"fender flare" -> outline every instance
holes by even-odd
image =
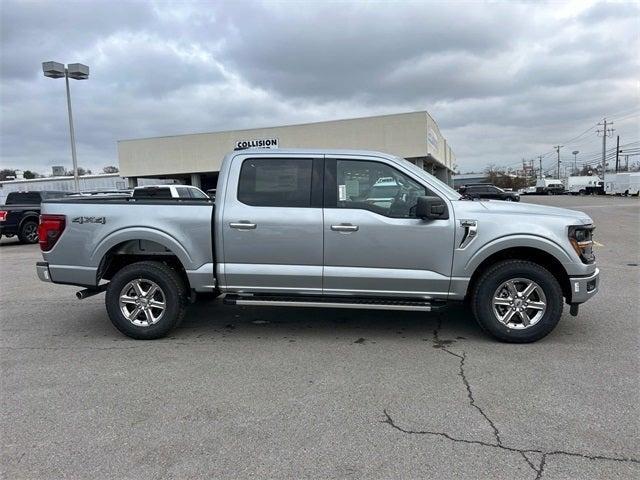
[[[186,270],[194,269],[193,260],[189,254],[175,238],[163,231],[146,227],[130,227],[113,232],[102,240],[96,247],[91,255],[91,263],[97,266],[101,265],[108,252],[114,247],[122,243],[133,240],[145,240],[152,241],[170,250],[178,259]]]
[[[32,210],[34,211],[30,211],[24,212],[24,213],[17,226],[18,231],[21,229],[24,222],[31,219],[35,219],[36,223],[39,223],[39,217],[40,215],[38,211]]]
[[[511,248],[534,248],[552,256],[562,265],[576,262],[565,249],[557,243],[545,237],[529,234],[516,234],[500,237],[484,245],[474,253],[465,266],[465,273],[470,277],[484,261],[492,255]]]

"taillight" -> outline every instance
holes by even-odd
[[[6,221],[7,213],[9,212],[1,210],[0,211],[0,221]]]
[[[40,221],[38,229],[39,244],[42,251],[48,251],[52,249],[64,230],[66,225],[66,217],[63,215],[58,215],[42,214],[40,217]]]

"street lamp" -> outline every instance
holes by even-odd
[[[580,152],[576,150],[575,149],[572,153],[574,156],[574,174],[576,173],[577,167],[577,154]]]
[[[73,166],[75,191],[79,192],[79,184],[77,162],[72,112],[70,96],[69,82],[69,78],[80,80],[88,79],[89,75],[89,67],[79,63],[65,65],[57,62],[50,61],[42,63],[43,72],[45,77],[55,78],[65,78],[70,135],[71,147]]]

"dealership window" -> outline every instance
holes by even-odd
[[[390,217],[397,218],[415,218],[415,208],[418,197],[428,195],[426,188],[391,166],[380,162],[365,161],[337,160],[336,170],[337,208],[362,209]]]
[[[238,193],[238,200],[246,204],[255,206],[288,207],[311,207],[311,189],[313,161],[309,159],[248,159],[243,162],[240,174]]]

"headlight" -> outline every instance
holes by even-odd
[[[595,257],[593,253],[593,230],[596,228],[592,225],[581,225],[579,226],[570,226],[568,230],[569,241],[580,258],[584,263],[589,264],[595,262]]]

